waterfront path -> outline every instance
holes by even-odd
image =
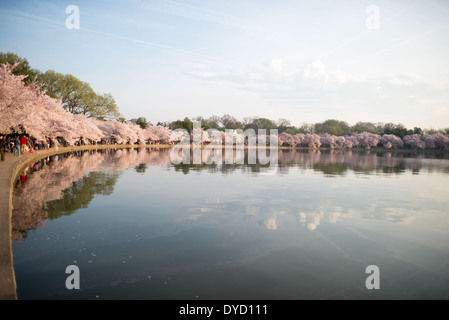
[[[32,163],[52,155],[83,150],[123,148],[169,148],[169,145],[84,145],[86,146],[66,147],[57,149],[55,148],[40,150],[30,153],[23,154],[19,157],[14,157],[13,153],[5,153],[5,161],[0,161],[0,300],[13,300],[17,299],[16,289],[11,242],[11,225],[12,203],[12,199],[14,183],[21,172]]]

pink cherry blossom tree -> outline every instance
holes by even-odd
[[[355,139],[356,138],[358,142],[358,146],[362,148],[369,149],[372,147],[376,147],[378,144],[380,140],[380,135],[370,133],[366,132],[362,132],[364,133],[359,133],[355,135]]]
[[[318,148],[321,146],[320,137],[319,135],[315,134],[310,134],[308,133],[304,135],[303,146],[311,148]]]
[[[379,145],[387,149],[398,149],[403,147],[404,145],[402,140],[400,137],[390,134],[385,134],[380,138]]]
[[[417,134],[412,134],[414,135],[410,135],[404,136],[403,141],[405,147],[412,149],[425,149],[425,142],[421,140],[421,135]]]
[[[54,140],[58,137],[63,138],[70,146],[80,139],[96,141],[101,139],[114,137],[120,143],[133,143],[142,142],[152,139],[162,141],[166,143],[170,142],[171,129],[162,126],[150,127],[145,131],[134,123],[129,121],[123,123],[115,120],[103,121],[89,119],[82,115],[75,115],[65,110],[60,100],[54,99],[45,94],[40,85],[33,81],[29,85],[25,85],[22,80],[26,77],[13,75],[12,72],[17,65],[2,64],[0,68],[0,132],[4,133],[24,131],[35,138],[42,140],[47,137]]]

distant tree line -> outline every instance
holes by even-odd
[[[201,126],[204,130],[213,129],[224,131],[227,129],[240,129],[244,131],[248,129],[252,129],[256,130],[261,129],[277,129],[279,133],[286,133],[291,135],[302,134],[316,134],[320,135],[327,134],[337,136],[347,136],[365,132],[381,136],[386,135],[394,135],[402,139],[406,136],[416,134],[420,135],[427,134],[449,134],[449,128],[436,130],[432,129],[424,129],[417,127],[410,129],[406,128],[403,124],[385,123],[359,122],[351,126],[347,122],[333,119],[329,119],[323,122],[311,124],[304,123],[298,127],[292,125],[288,119],[281,118],[276,121],[271,119],[256,117],[249,117],[245,118],[241,121],[228,114],[226,114],[220,117],[215,115],[208,118],[204,118],[200,116],[192,119],[186,117],[182,120],[179,120],[157,124],[167,126],[172,130],[179,129],[184,129],[191,133],[194,121],[201,121]]]

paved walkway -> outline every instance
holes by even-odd
[[[0,300],[13,300],[17,299],[15,278],[13,266],[13,260],[11,242],[11,228],[12,200],[13,188],[17,175],[27,166],[43,158],[56,154],[74,151],[94,149],[119,148],[168,148],[168,145],[92,145],[88,146],[71,147],[55,149],[54,148],[25,154],[18,157],[14,157],[13,153],[6,153],[4,162],[0,160]]]
[[[12,175],[15,166],[19,161],[20,158],[24,158],[27,156],[18,157],[14,157],[12,153],[5,153],[5,161],[0,161],[0,299],[16,299],[16,287],[12,260],[11,241],[10,215],[12,204],[12,190],[11,186],[12,180]]]

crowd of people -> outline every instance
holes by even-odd
[[[39,140],[24,134],[8,134],[6,135],[0,135],[0,147],[1,161],[4,161],[5,157],[5,153],[13,153],[16,158],[26,153],[47,149],[57,146],[70,146],[62,137],[55,140],[48,138],[45,141]],[[114,137],[104,138],[99,141],[95,141],[81,137],[75,143],[76,146],[89,145],[117,145],[118,143]],[[162,143],[160,140],[150,140],[143,142],[138,139],[136,142],[127,141],[127,144],[135,144],[158,145]]]
[[[0,135],[0,146],[1,160],[4,161],[6,152],[12,153],[19,158],[22,154],[30,152],[34,152],[34,150],[40,150],[52,147],[52,142],[49,138],[47,141],[41,141],[25,135],[11,134],[13,135]]]

